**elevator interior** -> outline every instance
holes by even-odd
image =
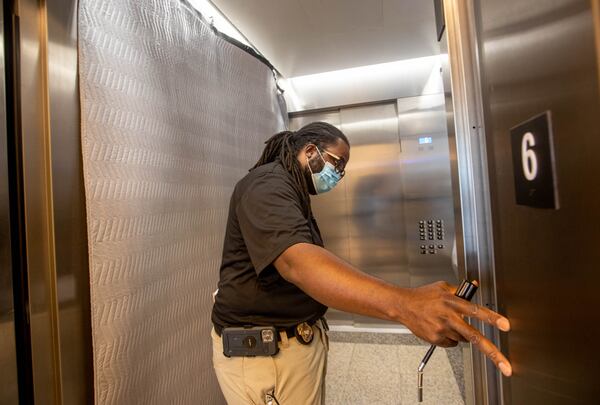
[[[279,71],[292,129],[317,118],[341,126],[353,144],[348,176],[333,193],[314,199],[315,212],[329,248],[358,267],[400,285],[415,286],[441,279],[453,282],[464,277],[481,280],[479,302],[509,316],[514,330],[502,339],[492,330],[476,324],[507,353],[516,369],[512,380],[500,379],[492,365],[466,344],[463,348],[467,404],[561,404],[593,403],[600,395],[597,383],[598,354],[590,350],[599,339],[596,288],[598,282],[596,236],[598,224],[598,109],[600,7],[597,0],[444,1],[445,20],[438,1],[406,0],[356,1],[309,1],[213,0],[214,4],[240,29]],[[177,33],[155,21],[184,13],[188,21],[201,21],[188,5],[202,9],[201,0],[159,0],[68,1],[4,0],[2,4],[2,82],[0,166],[0,373],[0,403],[28,402],[65,404],[114,403],[160,391],[164,396],[189,380],[173,376],[190,355],[162,359],[175,367],[140,370],[156,348],[164,354],[169,330],[144,335],[136,330],[105,330],[105,347],[93,346],[91,311],[106,304],[112,313],[126,312],[120,304],[131,296],[119,286],[106,284],[112,301],[97,302],[90,295],[90,274],[95,265],[89,246],[99,241],[97,222],[87,222],[81,138],[88,117],[80,117],[81,97],[90,86],[118,93],[128,89],[112,75],[124,64],[110,58],[111,66],[89,82],[81,82],[78,41],[104,37],[98,49],[161,58]],[[513,154],[508,137],[512,128],[549,110],[554,132],[559,210],[543,210],[515,204]],[[232,149],[218,149],[227,135],[240,130],[238,109],[228,111],[228,131],[211,131],[199,167],[209,161],[218,192],[207,193],[215,211],[184,224],[204,232],[209,246],[214,247],[226,188],[247,169],[267,133],[226,141]],[[139,64],[137,70],[165,80],[162,102],[173,96],[171,89],[191,89],[177,69],[192,69],[182,60],[161,70],[158,63]],[[207,351],[200,348],[197,391],[217,403],[219,390],[211,374]],[[190,282],[188,297],[199,296],[197,311],[208,311],[216,274]],[[336,326],[390,332],[393,326],[332,311]],[[176,113],[162,116],[169,124],[201,115],[184,103],[170,103]],[[248,93],[238,94],[227,77],[219,76],[220,88],[230,92],[231,100],[256,102]],[[271,76],[244,57],[226,65],[238,74],[244,74],[243,64]],[[212,60],[239,54],[229,43],[214,49]],[[132,316],[146,322],[156,307],[142,306]],[[140,96],[119,107],[135,109],[152,100]],[[131,164],[117,152],[104,154],[110,164]],[[127,204],[100,209],[104,215],[122,215]],[[212,33],[195,23],[182,29],[185,34]],[[150,301],[179,304],[173,291]],[[219,104],[209,96],[182,99],[204,105]],[[147,234],[132,235],[126,248],[150,240]],[[80,10],[94,10],[86,19],[88,31],[80,31]],[[149,166],[135,175],[170,176]],[[218,248],[197,260],[210,268]],[[133,289],[152,288],[153,280],[138,279]],[[436,30],[435,5],[446,30]],[[168,211],[169,201],[157,201],[156,207]],[[126,30],[151,27],[140,36]],[[107,386],[120,388],[107,397]],[[272,130],[283,124],[273,119]]]
[[[9,28],[6,53],[11,61],[7,75],[13,79],[6,94],[21,105],[20,122],[8,121],[8,132],[21,133],[23,162],[7,162],[6,178],[22,176],[24,182],[9,189],[24,210],[9,214],[12,229],[24,223],[12,239],[14,259],[26,254],[29,267],[27,283],[2,278],[8,292],[15,291],[15,303],[30,301],[30,325],[5,323],[3,370],[17,381],[16,362],[21,365],[18,388],[5,378],[7,402],[19,397],[58,403],[111,403],[137,395],[149,395],[161,386],[146,386],[151,368],[139,369],[144,363],[131,363],[125,374],[120,368],[123,361],[138,358],[147,350],[124,340],[147,323],[132,324],[130,330],[109,329],[111,312],[118,315],[129,298],[122,285],[106,285],[101,303],[93,270],[103,260],[110,265],[117,241],[124,240],[128,248],[150,236],[131,233],[125,224],[137,219],[114,217],[114,227],[121,226],[119,239],[111,240],[110,215],[127,215],[128,206],[103,197],[106,204],[95,211],[109,218],[85,216],[94,205],[85,196],[82,164],[100,173],[102,158],[114,164],[101,173],[106,184],[129,164],[122,145],[106,147],[99,142],[91,160],[82,162],[81,134],[101,126],[99,110],[111,99],[116,109],[141,108],[154,97],[146,90],[145,97],[123,105],[120,96],[139,87],[127,87],[117,73],[123,68],[128,77],[146,72],[140,65],[138,72],[130,71],[126,41],[137,41],[125,33],[151,19],[183,12],[190,18],[187,1],[107,2],[100,4],[90,1],[45,4],[41,9],[36,0],[21,0],[17,9],[12,2],[3,2]],[[309,104],[299,106],[289,90],[286,94],[291,128],[310,120],[323,119],[341,126],[353,143],[353,155],[343,187],[315,202],[315,210],[327,244],[334,252],[366,271],[403,286],[416,286],[436,280],[457,281],[458,270],[452,263],[455,221],[439,47],[435,30],[433,5],[415,1],[379,2],[375,6],[353,1],[352,8],[339,1],[326,5],[302,3],[314,24],[326,30],[314,33],[346,44],[346,53],[319,50],[324,65],[305,55],[302,69],[289,69],[285,75]],[[338,88],[311,90],[310,75],[368,65],[380,66],[393,76],[359,73],[367,82],[354,94],[342,91],[349,83],[337,83]],[[229,180],[243,173],[259,151],[244,155],[209,144],[207,154],[215,166],[222,162],[231,165],[217,173]],[[393,325],[373,325],[373,320],[336,312],[330,315],[341,325],[389,330]],[[77,46],[96,40],[100,54],[90,76],[81,71],[81,63],[89,59]],[[92,88],[105,89],[93,116],[88,115],[90,102],[83,97]],[[247,152],[260,146],[260,138],[270,135],[256,130],[256,140],[245,145],[236,140],[235,147]],[[150,50],[155,44],[147,42],[139,49],[160,60],[165,55],[157,38],[155,55]],[[137,280],[130,297],[136,301],[135,291],[153,287],[156,279]],[[27,367],[26,355],[17,360],[15,343],[24,342],[33,367]],[[340,37],[349,24],[358,30],[352,41]],[[165,342],[158,331],[144,341],[159,346]],[[202,230],[212,230],[220,213],[211,214]],[[158,303],[169,303],[170,296],[141,298]],[[145,65],[148,72],[156,75],[162,67],[158,63]],[[98,321],[105,329],[89,333],[93,323]],[[145,311],[156,312],[149,307],[130,315],[141,319]],[[116,274],[101,278],[101,282],[122,279]],[[152,174],[152,165],[143,173],[135,172],[136,178]],[[217,395],[213,379],[213,384],[206,395]],[[202,285],[208,299],[212,285]],[[7,316],[15,312],[7,299]],[[141,205],[142,214],[150,212],[151,206]],[[178,114],[190,106],[175,106]],[[213,246],[214,237],[207,235],[208,246]],[[174,85],[165,68],[163,76]],[[226,12],[224,3],[213,2]],[[13,340],[10,332],[14,327],[17,338]],[[357,48],[370,55],[360,57]],[[104,307],[97,315],[86,316]],[[96,294],[87,287],[94,284]]]

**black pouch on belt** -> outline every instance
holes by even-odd
[[[253,327],[231,327],[223,328],[222,333],[223,351],[225,356],[229,357],[250,356],[271,356],[278,353],[277,331],[275,327],[267,326],[255,326]]]

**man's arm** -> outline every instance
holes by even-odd
[[[498,366],[505,376],[510,376],[512,372],[511,364],[492,342],[487,339],[478,331],[463,320],[463,316],[475,317],[506,332],[510,329],[509,320],[484,307],[466,301],[454,295],[455,289],[446,283],[440,282],[417,288],[402,288],[366,274],[358,270],[328,251],[318,246],[306,243],[298,243],[285,250],[273,263],[283,278],[297,286],[310,296],[324,305],[344,311],[402,323],[410,329],[414,334],[431,343],[446,347],[455,345],[459,341],[469,341],[475,345]]]

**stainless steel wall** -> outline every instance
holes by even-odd
[[[503,380],[504,404],[591,404],[599,401],[598,368],[600,357],[595,347],[600,339],[600,317],[597,287],[600,283],[598,243],[600,192],[598,185],[600,139],[598,61],[598,2],[581,0],[539,1],[507,0],[503,1],[484,0],[475,2],[479,27],[485,113],[485,137],[487,141],[493,214],[494,244],[499,309],[511,319],[513,330],[502,339],[503,347],[514,365],[514,377]],[[560,210],[537,209],[516,204],[509,129],[535,115],[551,110]]]
[[[450,170],[450,161],[444,94],[434,94],[398,99],[397,103],[401,151],[400,160],[401,164],[400,171],[403,186],[401,197],[404,202],[406,239],[409,269],[411,277],[410,286],[413,287],[440,280],[444,280],[453,283],[457,282],[456,266],[452,266],[452,252],[455,241],[454,208]]]
[[[293,113],[289,127],[294,130],[309,122],[320,120],[339,126],[351,141],[351,158],[346,170],[347,174],[338,187],[329,193],[312,198],[313,209],[328,249],[364,271],[401,286],[416,286],[439,280],[456,281],[451,262],[451,255],[454,238],[454,220],[443,94],[403,98],[392,102],[340,108],[318,112]],[[335,323],[360,325],[385,322],[331,310],[328,317]]]

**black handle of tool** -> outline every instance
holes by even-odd
[[[458,288],[455,294],[455,295],[468,301],[471,301],[476,292],[478,288],[478,286],[472,282],[470,282],[466,280],[464,280]]]

